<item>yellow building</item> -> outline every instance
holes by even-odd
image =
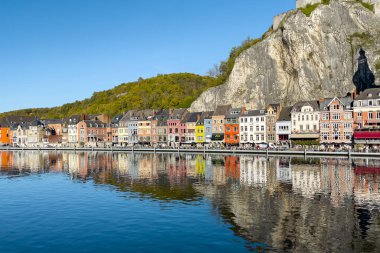
[[[204,126],[203,121],[199,121],[196,125],[195,130],[195,139],[196,143],[204,143],[205,141],[205,130]]]

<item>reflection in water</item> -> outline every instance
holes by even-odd
[[[364,159],[349,160],[328,158],[303,160],[298,158],[270,158],[250,156],[195,155],[161,154],[138,154],[87,152],[0,152],[1,176],[6,177],[23,176],[33,173],[67,173],[72,180],[85,182],[91,180],[99,185],[110,185],[121,191],[137,193],[142,199],[146,198],[169,202],[191,202],[206,198],[213,206],[213,214],[227,222],[234,233],[246,240],[247,249],[260,251],[261,249],[300,252],[357,252],[361,251],[374,252],[380,247],[380,218],[379,214],[380,198],[380,161]]]

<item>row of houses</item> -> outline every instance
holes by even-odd
[[[122,115],[110,118],[106,115],[75,115],[66,119],[54,119],[42,120],[32,117],[23,117],[11,116],[0,120],[0,143],[18,146],[38,146],[43,144],[77,146],[82,145],[111,145],[128,146],[136,144],[159,145],[157,144],[174,145],[222,143],[226,145],[255,145],[259,143],[299,143],[310,144],[345,145],[359,144],[380,145],[380,88],[372,88],[365,90],[357,96],[348,95],[344,97],[336,97],[310,101],[299,102],[292,106],[283,106],[279,104],[271,104],[261,110],[246,110],[246,108],[233,108],[229,105],[218,106],[215,111],[199,112],[191,112],[187,109],[151,110],[131,110]]]

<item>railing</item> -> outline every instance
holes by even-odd
[[[347,151],[326,151],[304,150],[297,150],[291,149],[287,150],[265,149],[258,149],[220,148],[216,149],[200,148],[186,148],[184,147],[178,148],[165,147],[167,148],[137,147],[118,148],[112,147],[105,147],[101,148],[97,147],[87,148],[70,148],[40,147],[30,148],[0,147],[0,150],[13,151],[26,151],[30,150],[51,151],[88,151],[111,152],[147,153],[182,153],[205,154],[228,154],[239,155],[250,154],[270,156],[292,156],[315,157],[368,157],[380,159],[380,152],[353,152],[349,150]]]

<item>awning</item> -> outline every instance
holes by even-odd
[[[293,139],[319,139],[319,134],[317,133],[293,133],[295,134],[291,134],[290,138]]]
[[[211,140],[214,141],[223,141],[224,139],[224,134],[220,133],[221,134],[212,134]]]
[[[380,139],[380,131],[356,131],[354,134],[354,139]]]

